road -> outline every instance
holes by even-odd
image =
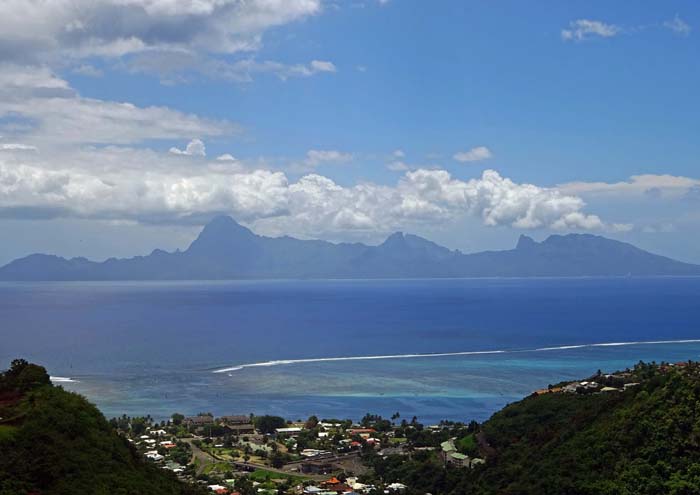
[[[287,470],[274,468],[263,464],[252,463],[250,462],[246,463],[237,461],[228,461],[220,459],[199,448],[193,442],[193,438],[183,438],[182,440],[190,445],[192,453],[192,462],[197,466],[196,475],[202,474],[207,465],[220,462],[229,462],[233,469],[245,471],[252,471],[256,469],[260,469],[275,473],[287,475],[294,475],[301,476],[312,479],[315,481],[322,481],[328,478],[328,476],[320,475],[303,474],[293,470]],[[298,463],[292,463],[293,466]]]

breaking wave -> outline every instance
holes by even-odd
[[[68,377],[54,376],[50,376],[50,378],[51,382],[58,383],[78,383],[78,380],[73,379]]]
[[[460,356],[538,352],[557,351],[587,348],[622,346],[700,343],[700,339],[683,339],[680,340],[636,341],[628,342],[613,342],[557,346],[526,349],[487,350],[481,351],[463,351],[436,353],[426,353],[379,355],[336,357],[292,359],[275,360],[237,365],[214,370],[213,373],[228,373],[249,368],[288,365],[310,363],[316,363],[346,361],[402,359],[428,358]]]

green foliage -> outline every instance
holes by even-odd
[[[145,461],[112,427],[97,409],[80,396],[51,385],[44,368],[21,361],[15,361],[7,372],[0,374],[0,396],[5,398],[0,404],[0,429],[4,432],[0,436],[0,494],[47,493],[58,495],[105,494],[129,495],[134,494],[189,494],[200,493],[198,488],[182,484],[174,476]]]
[[[264,416],[258,416],[254,417],[254,425],[260,432],[265,434],[274,433],[277,428],[284,428],[286,425],[286,421],[283,417],[266,415]]]
[[[474,457],[478,456],[479,451],[478,450],[476,439],[474,434],[470,434],[465,436],[458,439],[455,444],[459,452],[470,456]]]
[[[693,363],[681,367],[641,364],[635,367],[631,380],[642,383],[623,392],[588,394],[555,393],[529,397],[506,407],[485,423],[474,438],[482,441],[482,455],[487,449],[492,453],[486,465],[470,469],[445,468],[434,458],[405,458],[394,456],[369,461],[382,481],[389,482],[397,480],[409,485],[408,495],[420,493],[499,495],[687,495],[700,493],[700,365]],[[459,449],[467,446],[464,437],[456,441]],[[485,441],[491,448],[483,449]]]
[[[482,472],[477,484],[485,493],[554,494],[566,493],[612,495],[645,495],[674,493],[700,493],[697,467],[700,461],[700,382],[697,364],[684,369],[661,372],[658,368],[641,370],[646,380],[642,385],[621,393],[609,393],[581,396],[565,394],[550,394],[529,398],[506,408],[484,425],[484,431],[491,444],[499,453],[491,467]]]

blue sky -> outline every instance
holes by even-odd
[[[184,247],[208,217],[226,212],[263,234],[379,242],[394,229],[416,232],[451,247],[467,250],[510,248],[522,232],[540,239],[552,233],[587,231],[632,242],[644,248],[700,263],[700,123],[699,6],[694,1],[640,2],[478,2],[269,0],[213,2],[150,0],[86,2],[81,10],[39,1],[19,16],[17,0],[0,7],[0,59],[6,75],[0,85],[0,191],[0,225],[9,240],[0,248],[0,263],[36,250],[99,258],[140,254],[156,247]],[[227,153],[236,159],[216,160]]]

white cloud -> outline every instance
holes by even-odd
[[[0,150],[5,151],[30,151],[35,152],[39,150],[36,146],[19,143],[0,143]]]
[[[328,61],[312,60],[310,64],[310,69],[315,72],[337,72],[336,66],[332,62]]]
[[[567,41],[571,40],[576,41],[581,41],[597,37],[601,37],[606,38],[615,36],[621,32],[621,28],[613,24],[607,24],[601,21],[585,19],[580,19],[570,22],[569,29],[565,29],[561,31],[562,39]]]
[[[157,49],[195,50],[211,53],[233,53],[258,47],[262,34],[268,29],[303,19],[321,12],[321,0],[52,0],[48,1],[4,0],[0,5],[0,53],[7,57],[14,55],[26,61],[28,55],[37,57],[66,56],[81,58],[91,56],[121,56],[125,54]]]
[[[335,150],[317,150],[313,149],[308,151],[307,152],[304,164],[309,167],[314,168],[320,165],[330,163],[346,163],[352,160],[352,154]]]
[[[695,188],[700,186],[700,180],[681,176],[645,174],[632,176],[629,180],[612,183],[602,182],[572,182],[559,185],[555,188],[565,194],[592,196],[609,196],[619,198],[633,196],[653,198],[679,199]]]
[[[392,152],[392,156],[396,158],[403,158],[405,157],[405,153],[404,151],[400,149],[397,149]]]
[[[488,159],[492,157],[492,154],[488,147],[483,146],[479,146],[470,149],[466,151],[458,152],[452,157],[457,161],[462,162],[470,162],[483,160]]]
[[[151,52],[129,58],[125,65],[130,71],[134,72],[158,75],[163,82],[175,82],[186,81],[190,78],[192,73],[200,74],[208,78],[242,83],[253,82],[255,75],[273,75],[282,80],[310,77],[322,73],[333,73],[337,71],[335,65],[329,61],[313,60],[307,64],[289,64],[268,60],[262,61],[249,57],[232,62],[225,60],[203,56],[189,52],[172,52],[165,51],[155,53]]]
[[[465,181],[453,178],[447,171],[422,169],[406,172],[393,187],[364,182],[346,188],[319,174],[307,174],[292,183],[283,172],[258,169],[246,169],[236,162],[229,167],[219,160],[194,161],[192,157],[180,157],[143,149],[104,147],[62,151],[52,154],[50,161],[41,154],[10,152],[0,154],[0,209],[4,215],[20,218],[29,211],[41,211],[48,215],[144,222],[183,222],[217,213],[228,213],[265,231],[315,237],[346,235],[355,231],[374,233],[453,221],[466,215],[479,217],[488,226],[509,225],[517,228],[584,229],[618,229],[595,216],[585,212],[583,199],[554,189],[515,183],[492,170],[485,171],[481,177]],[[322,157],[339,156],[323,152]]]
[[[164,107],[139,107],[130,103],[100,100],[80,96],[63,80],[46,67],[37,68],[5,64],[0,66],[0,117],[21,119],[27,128],[22,134],[22,140],[31,140],[33,145],[44,142],[65,146],[78,143],[89,144],[127,144],[159,139],[184,139],[193,135],[208,136],[236,133],[237,127],[230,122],[210,120]]]
[[[684,21],[677,15],[672,19],[664,22],[663,26],[668,29],[679,35],[684,36],[688,36],[692,30],[691,26]]]
[[[96,58],[109,59],[110,67],[155,74],[165,83],[185,82],[195,75],[244,82],[259,73],[272,73],[283,79],[291,77],[307,77],[320,73],[336,72],[336,66],[330,61],[312,60],[308,63],[288,64],[272,61],[257,62],[251,56],[262,47],[263,35],[267,30],[314,16],[322,12],[322,0],[11,0],[3,0],[0,4],[0,62],[67,68],[73,66],[72,72],[93,77],[101,77],[102,71],[85,62]]]
[[[226,153],[216,157],[216,160],[221,161],[237,161],[235,157],[232,155],[228,153]]]
[[[91,65],[87,64],[82,64],[72,70],[72,72],[79,75],[90,77],[101,77],[104,75],[103,71]]]
[[[400,160],[394,160],[387,165],[387,168],[392,171],[405,171],[410,169],[410,167],[404,162]]]
[[[184,150],[179,149],[175,147],[170,148],[169,152],[173,154],[180,155],[195,156],[206,157],[206,149],[204,143],[199,139],[194,138],[189,142]]]

